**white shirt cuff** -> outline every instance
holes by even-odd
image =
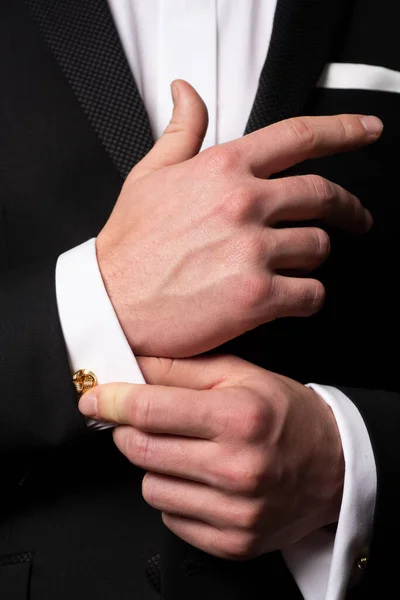
[[[375,460],[369,436],[364,422],[356,406],[340,391],[333,387],[309,384],[327,403],[332,409],[340,432],[345,462],[345,476],[342,503],[336,534],[332,534],[325,530],[318,530],[282,552],[284,559],[296,582],[305,600],[343,600],[354,575],[357,559],[361,556],[367,554],[369,540],[371,535],[377,488],[377,478]]]
[[[105,288],[97,262],[95,240],[94,238],[60,255],[56,267],[56,292],[59,315],[72,373],[80,369],[90,369],[96,376],[99,384],[117,381],[135,383],[145,383],[143,376],[121,327]],[[88,419],[88,427],[99,429],[113,426]]]

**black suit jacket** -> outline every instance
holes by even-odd
[[[164,529],[159,516],[141,497],[142,472],[128,463],[114,447],[109,432],[89,434],[78,411],[56,306],[53,271],[58,254],[99,233],[117,198],[125,175],[153,144],[147,117],[124,56],[105,0],[3,0],[0,6],[0,408],[0,597],[9,600],[159,599],[145,574],[148,559],[160,553],[163,600],[226,598],[230,600],[276,597],[298,600],[299,593],[278,552],[239,564],[215,559],[188,546]],[[359,408],[371,437],[378,470],[378,494],[369,564],[361,580],[349,590],[349,599],[374,599],[388,587],[398,588],[397,557],[390,542],[399,538],[397,511],[399,503],[400,402],[398,376],[398,266],[400,94],[387,92],[316,89],[315,84],[327,62],[374,64],[400,71],[398,35],[399,7],[393,0],[279,0],[269,52],[246,132],[297,114],[371,113],[382,117],[386,127],[380,143],[353,153],[304,163],[290,173],[319,173],[339,183],[360,197],[376,218],[372,233],[358,239],[332,231],[332,256],[319,274],[328,291],[326,307],[314,318],[279,320],[244,335],[220,348],[303,382],[312,381],[342,387]],[[76,294],[84,293],[84,282],[76,281]],[[362,548],[353,548],[355,561]]]

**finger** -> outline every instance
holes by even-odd
[[[221,420],[218,416],[219,390],[210,390],[202,391],[152,385],[116,383],[97,386],[82,396],[79,403],[79,409],[85,416],[105,421],[121,424],[128,424],[143,431],[196,437],[210,439],[220,434]]]
[[[259,177],[268,177],[272,174],[280,172],[307,159],[314,158],[351,150],[371,143],[377,140],[381,133],[383,126],[379,119],[362,115],[344,114],[340,115],[319,117],[300,117],[288,119],[252,133],[239,140],[234,142],[241,151],[248,161],[254,174]]]
[[[273,293],[272,309],[278,317],[300,316],[309,316],[317,312],[322,308],[325,297],[325,290],[323,284],[319,281],[314,279],[290,277],[276,274],[272,279]],[[266,307],[267,312],[271,311],[271,302]]]
[[[282,178],[277,180],[272,180],[268,182],[269,187],[268,194],[274,198],[274,202],[270,202],[267,208],[268,221],[272,224],[284,221],[295,221],[315,219],[320,219],[353,232],[365,232],[372,226],[372,217],[369,211],[363,207],[358,198],[340,186],[322,177],[315,175],[302,176]]]
[[[145,476],[142,483],[142,493],[145,500],[148,504],[159,511],[201,521],[219,528],[226,527],[246,528],[246,518],[249,514],[251,508],[254,508],[254,501],[247,498],[236,498],[210,486],[196,482],[148,472]]]
[[[161,137],[150,151],[135,168],[135,174],[142,176],[146,173],[190,159],[198,153],[202,145],[208,124],[208,115],[206,106],[197,92],[187,81],[177,80],[171,84],[171,91],[173,96],[174,106],[171,120]]]
[[[328,234],[320,228],[303,227],[305,228],[288,228],[269,231],[269,235],[273,234],[275,239],[275,251],[268,260],[270,267],[276,270],[288,269],[293,270],[309,271],[317,268],[328,258],[330,251],[330,242]]]
[[[215,525],[222,525],[224,521],[223,508],[227,509],[226,503],[226,499],[224,494],[206,485],[193,481],[163,475],[152,472],[148,472],[143,479],[142,484],[142,493],[143,497],[148,504],[161,512],[171,513],[176,515],[209,523]]]
[[[303,176],[289,177],[268,181],[268,197],[273,198],[273,202],[266,202],[266,218],[271,225],[286,221],[298,221],[319,219],[354,233],[364,233],[369,230],[372,225],[373,220],[370,212],[364,208],[358,198],[340,186],[322,177],[315,175],[307,175]]]
[[[146,381],[151,384],[171,386],[202,390],[209,390],[221,385],[227,377],[227,373],[236,372],[247,369],[249,363],[234,356],[220,355],[208,356],[180,359],[157,358],[151,357],[137,357],[138,363],[141,370]]]
[[[246,558],[250,558],[251,548],[246,543],[242,535],[233,536],[228,532],[218,529],[207,523],[172,514],[162,513],[162,519],[166,527],[176,535],[189,544],[207,553],[224,559],[233,560],[240,560],[241,557]]]
[[[113,434],[114,441],[119,450],[133,464],[145,470],[180,478],[202,482],[211,485],[215,484],[211,469],[215,456],[215,443],[207,440],[167,435],[157,435],[144,432],[129,426],[121,426],[114,429]]]

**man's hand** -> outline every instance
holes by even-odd
[[[162,512],[164,523],[176,534],[191,544],[211,554],[230,559],[245,559],[288,546],[315,530],[338,519],[344,478],[344,463],[340,437],[332,411],[314,391],[294,381],[264,370],[238,358],[220,357],[180,360],[140,358],[140,366],[149,385],[107,384],[94,389],[81,397],[80,408],[85,415],[122,424],[114,430],[114,440],[121,452],[134,464],[148,471],[143,481],[143,496],[148,503]]]
[[[324,286],[316,279],[304,278],[304,274],[316,268],[327,258],[330,248],[329,237],[323,230],[315,227],[276,228],[277,223],[321,219],[353,232],[365,233],[372,224],[371,216],[354,196],[337,185],[314,175],[265,180],[271,175],[309,158],[350,150],[375,141],[380,135],[381,123],[377,118],[352,115],[295,118],[276,124],[229,143],[216,146],[198,154],[207,126],[207,111],[201,99],[189,84],[181,81],[174,84],[176,102],[172,120],[165,133],[152,150],[129,174],[112,214],[97,239],[98,261],[105,285],[124,332],[135,354],[173,357],[197,355],[262,324],[282,316],[308,316],[319,310],[324,300]],[[302,273],[303,277],[288,276]]]

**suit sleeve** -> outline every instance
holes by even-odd
[[[377,471],[377,493],[372,534],[369,551],[369,559],[363,576],[353,589],[351,598],[362,598],[364,593],[368,592],[373,597],[379,597],[388,585],[388,590],[397,585],[398,575],[398,554],[396,547],[400,532],[399,508],[400,504],[400,394],[392,391],[368,390],[349,388],[341,388],[342,392],[351,399],[358,409],[364,421],[369,434],[374,454]]]
[[[58,314],[55,289],[55,261],[6,272],[0,275],[0,384],[1,388],[0,409],[0,456],[21,455],[34,451],[57,446],[81,436],[86,430],[85,424],[77,408],[76,392],[72,383],[67,354]]]

